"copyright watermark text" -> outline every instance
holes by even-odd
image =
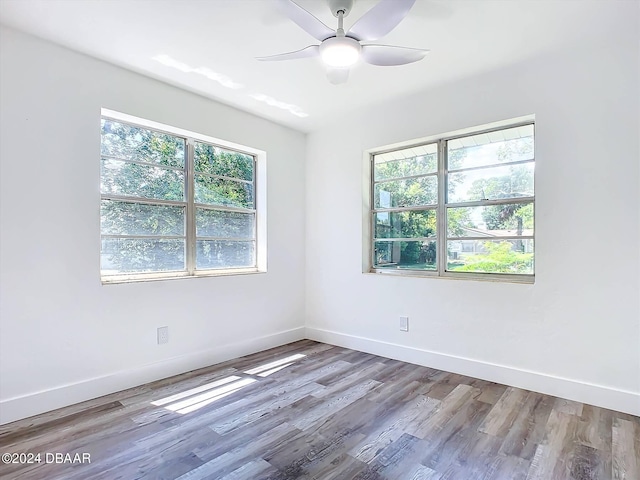
[[[8,453],[2,453],[1,457],[4,464],[38,464],[42,463],[47,464],[84,464],[91,463],[91,454],[86,452],[76,453],[47,452],[37,453]]]

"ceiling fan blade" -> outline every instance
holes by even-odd
[[[373,65],[384,66],[392,66],[408,64],[422,60],[430,50],[384,45],[362,45],[361,56],[365,62]]]
[[[414,4],[416,0],[382,0],[362,16],[351,28],[346,34],[359,40],[368,41],[376,40],[384,36],[393,30],[404,18],[408,13]]]
[[[349,68],[328,68],[327,71],[327,77],[331,83],[335,85],[345,83],[347,82],[349,74]]]
[[[319,45],[312,45],[296,51],[286,53],[263,57],[256,57],[257,60],[264,61],[277,61],[298,59],[311,57],[318,56],[319,52]]]
[[[278,3],[283,11],[291,20],[308,33],[315,38],[321,41],[336,35],[335,31],[327,26],[309,12],[291,0],[279,0]]]

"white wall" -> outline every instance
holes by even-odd
[[[2,27],[0,41],[1,280],[0,329],[0,424],[5,422],[301,338],[304,332],[304,173],[305,139],[304,135],[240,111]],[[267,151],[268,161],[268,274],[190,279],[102,286],[99,275],[99,123],[101,106]],[[156,346],[156,327],[169,325],[170,344]]]
[[[620,26],[617,36],[519,65],[378,105],[342,118],[307,138],[284,127],[8,29],[0,29],[0,423],[2,423],[303,337],[306,314],[306,336],[368,351],[640,414],[640,254],[638,22]],[[361,274],[363,151],[374,147],[534,113],[536,117],[537,189],[536,284],[523,285]],[[99,278],[99,118],[101,106],[268,151],[268,211],[269,273],[261,275],[101,286]],[[154,329],[162,324],[170,326],[170,344],[156,346]],[[401,334],[397,328],[399,315],[410,316],[410,332]]]
[[[633,18],[608,40],[598,38],[574,51],[555,52],[500,71],[491,72],[407,97],[383,103],[342,118],[309,136],[307,150],[307,337],[617,409],[640,414],[639,163],[639,63],[637,18]],[[362,206],[363,150],[530,114],[536,115],[536,283],[529,285],[362,274]],[[399,315],[410,316],[410,332],[404,333],[398,329]]]

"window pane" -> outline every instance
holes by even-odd
[[[449,174],[448,179],[448,202],[452,203],[490,199],[514,198],[534,195],[534,163],[482,169]]]
[[[118,238],[103,238],[101,254],[101,274],[106,275],[137,272],[180,271],[185,269],[185,241],[178,239],[140,239]]]
[[[255,214],[249,213],[242,213],[196,208],[196,236],[202,236],[217,237],[250,238],[254,238],[254,220]]]
[[[254,253],[255,246],[253,241],[220,241],[198,240],[196,247],[196,269],[203,269],[229,268],[240,267],[250,267],[255,266]]]
[[[436,214],[435,210],[419,210],[417,211],[387,212],[379,212],[374,215],[375,225],[375,238],[400,238],[423,237],[430,237],[436,235]]]
[[[101,193],[119,195],[180,201],[184,201],[184,173],[179,171],[107,159],[102,159],[101,172]]]
[[[424,270],[436,270],[436,245],[435,241],[376,241],[374,244],[374,267],[379,268],[407,269]]]
[[[102,119],[101,123],[102,131],[101,151],[103,155],[109,155],[128,160],[149,162],[169,166],[185,168],[185,140],[174,136],[121,123],[108,119]]]
[[[160,205],[152,205],[106,200],[102,200],[101,205],[101,233],[115,235],[185,235],[185,222],[184,215],[185,207]]]
[[[423,146],[415,147],[408,149],[391,152],[374,156],[374,180],[380,180],[432,173],[437,172],[437,144],[431,144]]]
[[[476,167],[522,160],[534,160],[534,129],[532,124],[498,131],[458,138],[447,142],[448,170]]]
[[[254,161],[253,157],[242,153],[225,150],[214,146],[202,143],[196,142],[194,150],[194,160],[195,170],[199,172],[236,178],[247,180],[253,180],[253,175]]]
[[[253,184],[228,180],[195,174],[195,202],[198,203],[227,206],[239,207],[253,209]]]
[[[490,237],[513,236],[532,236],[534,227],[534,207],[532,202],[524,204],[508,204],[473,207],[447,208],[448,237],[470,237],[485,236]]]
[[[501,273],[514,274],[534,274],[534,242],[530,238],[521,240],[456,240],[447,242],[447,270],[458,272]]]
[[[375,208],[384,208],[410,206],[432,205],[437,203],[437,176],[431,176],[419,178],[386,182],[374,185],[374,198]]]

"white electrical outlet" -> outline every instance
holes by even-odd
[[[164,344],[168,343],[169,339],[168,330],[168,326],[163,326],[165,327],[158,327],[157,332],[157,343],[160,344]]]
[[[408,317],[406,316],[401,316],[400,319],[400,324],[399,324],[401,332],[402,331],[408,331]]]

